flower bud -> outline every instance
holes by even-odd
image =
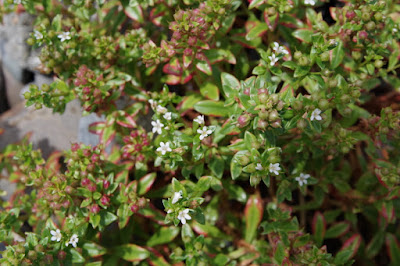
[[[365,31],[361,31],[358,33],[358,37],[362,40],[364,40],[368,38],[368,33]]]
[[[276,121],[279,117],[279,115],[277,111],[276,110],[272,110],[269,114],[269,121],[272,122]]]
[[[268,123],[264,120],[260,119],[257,124],[257,128],[261,130],[265,130],[268,126]]]
[[[96,214],[100,211],[100,207],[96,204],[92,204],[94,205],[90,206],[90,212],[94,213],[92,214]]]
[[[97,188],[96,184],[91,182],[87,187],[89,191],[94,192],[98,189]]]
[[[238,162],[241,166],[245,166],[248,165],[250,161],[249,156],[251,154],[242,154],[238,156],[236,156],[237,163]]]
[[[301,100],[297,99],[294,101],[293,101],[291,105],[293,108],[294,109],[298,111],[302,110],[303,108],[303,104]]]
[[[81,185],[84,186],[88,186],[91,182],[88,178],[84,178],[83,180],[82,178]]]
[[[352,10],[348,11],[347,10],[346,17],[347,19],[352,20],[356,15],[356,13]]]
[[[308,123],[304,120],[306,119],[300,118],[302,119],[299,119],[297,123],[297,127],[298,129],[302,129],[306,128],[307,124]]]
[[[298,51],[297,50],[294,54],[294,58],[297,60],[299,60],[302,56],[302,52]]]
[[[110,199],[107,195],[103,195],[101,199],[100,200],[101,204],[105,206],[108,206],[110,203]]]
[[[250,115],[246,114],[239,116],[238,120],[238,124],[240,128],[242,128],[248,125],[251,119]]]
[[[131,211],[134,213],[138,212],[139,208],[140,207],[136,204],[133,204],[131,207]]]
[[[103,187],[104,189],[108,189],[110,185],[110,182],[107,180],[103,180]]]
[[[250,185],[252,186],[256,186],[260,183],[261,179],[260,177],[255,175],[251,175],[250,178]]]
[[[330,59],[330,55],[329,52],[326,51],[322,53],[321,56],[321,60],[324,62],[329,60]]]
[[[323,111],[329,108],[330,104],[328,100],[324,99],[321,99],[318,104],[319,108]]]
[[[243,168],[243,171],[249,173],[254,173],[256,170],[255,165],[256,164],[252,163]]]
[[[65,260],[67,255],[65,251],[61,250],[62,251],[59,251],[57,255],[58,259],[58,260],[62,261]]]
[[[375,22],[371,21],[366,24],[366,29],[369,31],[371,31],[375,29],[376,27],[376,26]]]
[[[384,64],[382,60],[377,60],[374,62],[374,66],[377,68],[382,68],[383,64]]]

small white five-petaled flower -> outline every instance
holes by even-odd
[[[162,155],[165,155],[167,151],[168,152],[170,152],[173,150],[169,147],[170,143],[171,142],[165,142],[167,143],[161,142],[160,143],[160,147],[155,151],[160,152],[161,152]]]
[[[186,209],[181,211],[180,211],[177,218],[181,221],[182,224],[186,224],[187,219],[188,220],[191,220],[191,216],[188,214],[190,210],[191,209]]]
[[[268,56],[268,58],[270,61],[270,66],[274,66],[277,61],[278,63],[279,59],[280,58],[277,58],[275,54],[270,55],[272,56]]]
[[[51,236],[52,234],[51,241],[55,241],[60,242],[62,237],[61,231],[58,229],[54,230],[51,230],[50,232]]]
[[[275,42],[274,41],[272,49],[278,54],[282,53],[285,54],[289,54],[289,53],[284,46],[280,46],[279,43]]]
[[[34,30],[34,36],[36,40],[39,40],[43,39],[43,34],[40,32],[36,30]]]
[[[164,107],[160,105],[158,105],[156,109],[157,112],[163,114],[164,114],[168,111],[167,108]]]
[[[314,1],[316,0],[304,0],[304,4],[306,5],[310,5],[314,6],[316,2]]]
[[[172,116],[172,113],[170,112],[168,112],[164,114],[163,117],[167,120],[171,120]]]
[[[64,32],[56,36],[60,39],[61,42],[64,42],[66,40],[70,40],[71,38],[71,33],[69,32]]]
[[[200,125],[205,123],[204,120],[204,115],[201,115],[197,116],[194,120],[194,122],[196,122]]]
[[[303,186],[305,184],[307,184],[307,179],[310,178],[310,175],[308,174],[301,173],[300,176],[296,177],[295,180],[300,184],[298,185]]]
[[[270,173],[274,173],[275,175],[279,175],[279,171],[281,170],[279,163],[275,163],[275,164],[270,163],[269,167],[269,171]]]
[[[200,135],[200,140],[202,140],[207,137],[211,134],[212,134],[212,130],[207,128],[208,127],[204,126],[203,129],[197,129],[197,131]]]
[[[311,121],[316,120],[322,120],[322,117],[320,116],[321,112],[321,110],[317,108],[311,113],[310,121],[311,119]]]
[[[174,204],[179,201],[182,197],[182,191],[178,191],[180,192],[175,192],[172,199],[172,204]]]
[[[153,127],[152,131],[153,133],[158,132],[156,133],[160,134],[162,133],[162,129],[164,126],[165,125],[161,123],[159,119],[156,120],[158,121],[152,121],[151,124]]]
[[[78,236],[75,234],[73,234],[70,239],[69,242],[66,243],[66,247],[67,246],[70,244],[75,248],[77,247],[77,244],[79,240]]]
[[[256,170],[261,171],[264,169],[261,164],[262,163],[257,163],[256,167],[255,168]]]

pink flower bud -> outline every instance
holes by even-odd
[[[65,191],[67,194],[71,194],[73,192],[73,188],[70,186],[66,186]]]
[[[103,183],[103,187],[104,189],[108,189],[109,185],[110,187],[110,182],[108,180],[104,180]]]
[[[108,206],[110,203],[110,198],[107,196],[105,195],[104,194],[100,200],[101,204],[105,206]]]
[[[100,211],[100,207],[96,204],[93,204],[95,205],[90,206],[90,212],[94,213],[92,214],[96,214]]]
[[[82,178],[81,185],[84,186],[88,186],[91,182],[88,178],[84,178],[83,180]]]
[[[75,152],[79,149],[80,145],[77,143],[73,143],[71,146],[71,151],[74,152]]]
[[[138,212],[139,208],[140,207],[136,204],[133,204],[131,207],[131,211],[134,213]]]
[[[358,35],[360,39],[364,39],[368,38],[368,33],[365,31],[360,31]]]
[[[190,46],[194,46],[197,42],[197,38],[193,36],[190,36],[188,39],[188,43]]]
[[[354,11],[352,9],[350,12],[349,10],[346,14],[346,18],[350,20],[352,20],[356,15]]]
[[[244,114],[244,115],[239,116],[238,121],[239,127],[242,128],[248,125],[251,119],[251,118],[248,114]]]
[[[87,187],[89,191],[94,192],[98,189],[97,188],[96,184],[92,183],[90,183]]]

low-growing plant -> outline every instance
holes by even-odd
[[[396,1],[356,0],[340,1],[302,0],[204,0],[98,0],[94,1],[4,0],[1,5],[1,14],[14,11],[33,13],[36,17],[33,31],[27,43],[40,50],[41,72],[54,75],[54,82],[40,88],[34,85],[24,94],[27,106],[46,107],[62,113],[67,103],[78,98],[85,114],[95,113],[105,117],[105,121],[92,124],[89,129],[100,136],[100,144],[94,147],[74,142],[68,151],[55,152],[45,160],[26,138],[21,143],[9,145],[0,155],[0,169],[19,187],[10,200],[2,203],[0,218],[0,239],[6,246],[0,261],[1,265],[112,265],[132,263],[136,265],[167,265],[181,263],[189,265],[351,265],[400,265],[399,226],[400,211],[399,190],[400,177],[399,46],[400,5]]]

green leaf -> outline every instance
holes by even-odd
[[[314,238],[315,241],[318,246],[321,246],[323,240],[325,235],[326,227],[325,223],[325,219],[322,213],[318,212],[316,212],[313,218],[312,227]]]
[[[93,242],[87,242],[83,244],[82,249],[83,256],[87,257],[87,256],[91,257],[95,257],[100,256],[106,253],[106,249],[103,247]]]
[[[213,260],[213,264],[217,266],[223,266],[228,265],[229,260],[230,261],[229,257],[223,254],[218,254]]]
[[[141,247],[134,244],[124,244],[126,245],[119,246],[115,248],[113,253],[117,256],[121,257],[125,260],[134,262],[141,261],[149,257],[149,251]]]
[[[222,180],[223,185],[224,189],[226,189],[228,193],[229,199],[233,199],[243,203],[246,202],[247,198],[247,195],[243,188],[237,185],[232,184],[229,182],[225,180]]]
[[[332,51],[332,54],[331,67],[334,69],[340,65],[344,58],[345,53],[343,48],[343,44],[340,40],[338,44]]]
[[[246,35],[246,40],[250,41],[251,40],[258,38],[256,37],[261,37],[269,28],[268,29],[268,24],[264,23],[259,23],[249,31]]]
[[[183,101],[181,108],[183,110],[192,109],[195,104],[203,99],[199,94],[195,94],[188,96],[184,97]]]
[[[312,39],[313,31],[306,29],[299,29],[295,31],[292,34],[294,37],[302,41],[309,43],[311,43]]]
[[[186,224],[182,226],[181,237],[183,241],[183,242],[188,243],[193,239],[194,239],[194,234],[192,229],[191,228],[188,224]]]
[[[365,252],[368,258],[372,258],[376,256],[381,250],[384,242],[385,240],[385,236],[384,232],[380,230],[376,233],[367,246]]]
[[[102,210],[99,212],[100,218],[100,225],[104,227],[110,224],[118,219],[118,217],[112,213],[104,210]]]
[[[196,186],[196,190],[203,191],[207,191],[210,187],[211,182],[213,178],[211,177],[213,176],[204,176],[200,178]]]
[[[400,265],[400,250],[399,246],[398,241],[394,235],[389,233],[386,234],[386,240],[385,238],[386,245],[389,255],[391,259],[391,265]]]
[[[252,195],[248,200],[246,204],[245,211],[245,220],[246,224],[245,235],[245,240],[249,243],[251,243],[254,238],[255,238],[257,229],[261,221],[263,214],[263,208],[262,201],[259,195]]]
[[[326,239],[331,238],[336,238],[346,233],[350,228],[350,224],[346,222],[340,222],[335,224],[328,229],[327,230],[325,234],[325,237]]]
[[[209,100],[208,100],[198,102],[194,105],[194,109],[198,112],[206,115],[219,116],[226,117],[230,115],[233,111],[232,112],[232,107],[225,107],[223,102],[217,102]]]
[[[241,166],[237,163],[235,159],[232,159],[231,161],[230,168],[231,176],[234,181],[236,179],[241,175],[242,171],[242,166]]]
[[[125,10],[124,11],[126,15],[127,16],[131,19],[136,21],[140,23],[142,23],[144,22],[143,13],[141,8],[139,4],[136,0],[132,0],[129,2],[129,6],[125,6]]]
[[[238,94],[240,87],[240,83],[233,75],[224,72],[221,75],[222,88],[226,96],[229,98],[233,96]]]
[[[61,31],[62,27],[61,21],[62,17],[61,14],[57,14],[53,19],[52,24],[52,28],[57,32]]]
[[[276,261],[278,265],[283,265],[283,261],[285,257],[285,248],[284,243],[280,241],[281,242],[278,242],[274,256],[274,258]]]
[[[210,82],[207,82],[200,86],[200,91],[203,96],[212,100],[218,101],[219,99],[219,91],[218,87],[214,84]]]
[[[140,196],[148,192],[151,188],[156,178],[156,173],[151,173],[146,175],[140,179],[137,185],[137,192]]]
[[[72,263],[83,263],[85,262],[85,258],[75,249],[70,249],[69,252],[71,256]]]
[[[208,75],[212,75],[212,69],[210,63],[206,61],[200,61],[196,64],[196,68],[204,73]]]
[[[351,253],[353,253],[349,250],[343,250],[338,252],[334,260],[334,265],[342,265],[346,263],[351,257]]]
[[[219,156],[214,155],[211,161],[208,165],[214,175],[218,177],[218,178],[222,178],[223,173],[225,168],[225,160]]]
[[[152,235],[147,242],[146,245],[152,247],[158,245],[165,244],[173,241],[179,233],[180,232],[180,228],[178,227],[173,226],[169,227],[162,227],[153,234]]]

